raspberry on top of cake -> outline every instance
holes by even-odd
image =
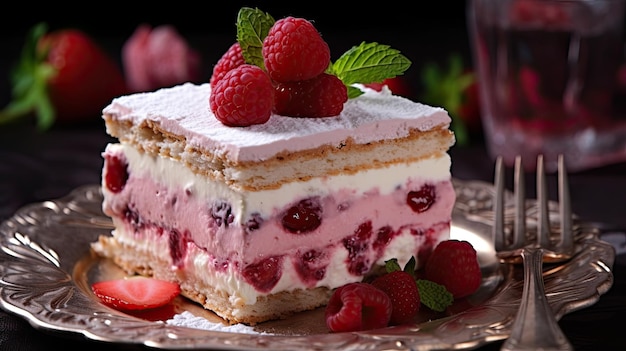
[[[131,274],[141,274],[179,283],[183,294],[232,323],[254,324],[325,305],[334,288],[372,276],[392,257],[402,265],[415,256],[419,263],[440,242],[448,238],[455,193],[451,182],[449,148],[455,143],[447,111],[393,95],[387,88],[377,92],[363,84],[403,73],[411,62],[394,49],[375,43],[361,43],[333,63],[327,62],[324,43],[309,21],[293,18],[277,21],[257,9],[243,8],[239,15],[238,25],[254,23],[253,28],[264,28],[261,42],[250,42],[248,36],[239,37],[215,66],[211,82],[199,85],[185,84],[152,92],[119,97],[102,111],[108,133],[120,140],[105,148],[102,184],[104,212],[112,218],[115,228],[110,236],[103,236],[91,246],[96,253],[112,259]],[[314,52],[282,46],[314,40]],[[372,71],[356,73],[366,63],[371,63]]]

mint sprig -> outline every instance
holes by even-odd
[[[364,94],[361,90],[351,85],[357,83],[364,84],[375,83],[401,75],[410,67],[411,61],[397,50],[385,45],[374,42],[369,43],[363,42],[359,45],[352,47],[327,68],[326,73],[335,75],[347,86],[349,99]],[[237,39],[242,50],[242,54],[246,62],[265,69],[262,54],[262,43],[275,21],[273,17],[257,8],[244,7],[239,10],[237,18]]]
[[[410,66],[412,62],[397,50],[385,45],[374,42],[370,43],[363,42],[358,46],[352,47],[337,60],[332,64],[328,72],[335,75],[349,87],[353,84],[358,83],[366,84],[376,82],[381,82],[385,79],[402,75]],[[357,91],[349,89],[348,94],[350,99],[363,93],[358,89],[353,89]]]
[[[239,12],[237,19],[237,40],[242,50],[242,54],[246,62],[265,69],[262,54],[262,44],[270,29],[275,22],[274,18],[269,14],[262,11],[257,8],[242,7]]]
[[[453,303],[454,297],[444,286],[428,280],[422,279],[418,279],[416,282],[420,296],[421,303],[431,309],[438,312],[442,312]]]

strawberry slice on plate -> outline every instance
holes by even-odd
[[[174,298],[180,294],[180,288],[177,283],[151,278],[140,276],[134,276],[134,277],[97,282],[92,285],[92,290],[97,297],[106,305],[113,308],[124,311],[142,310],[155,308],[163,306],[171,302]]]

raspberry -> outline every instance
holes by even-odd
[[[262,124],[268,121],[272,111],[274,96],[274,89],[271,81],[268,75],[259,67],[247,64],[244,64],[233,69],[226,73],[222,79],[217,83],[209,98],[210,106],[211,110],[219,121],[228,126],[249,126],[255,124]]]
[[[476,251],[469,242],[461,240],[450,240],[441,241],[435,248],[426,262],[424,270],[425,278],[426,279],[442,285],[452,294],[455,299],[467,296],[473,293],[480,287],[482,276],[478,260]]]
[[[227,72],[241,65],[245,64],[245,60],[242,54],[242,50],[239,43],[236,42],[230,46],[230,47],[222,56],[218,61],[214,67],[212,75],[210,79],[210,85],[213,90],[217,82],[222,79]]]
[[[282,256],[273,256],[262,259],[261,261],[248,265],[243,269],[242,273],[247,282],[253,286],[258,290],[263,292],[267,292],[271,291],[281,278],[282,274],[282,264],[283,260]]]
[[[339,115],[343,109],[344,103],[348,100],[347,89],[343,82],[337,77],[333,75],[323,73],[313,78],[302,81],[282,83],[277,83],[275,89],[275,103],[274,110],[277,114],[294,117],[326,117]]]
[[[383,275],[376,278],[371,284],[386,293],[391,298],[392,310],[390,321],[390,325],[398,325],[407,323],[413,320],[419,311],[420,303],[420,297],[417,285],[415,279],[407,272],[398,270]]]
[[[129,177],[127,160],[125,158],[119,157],[115,155],[109,155],[105,155],[106,163],[105,182],[107,189],[114,193],[118,193],[122,191]]]
[[[286,210],[282,215],[281,221],[283,228],[292,233],[298,234],[311,232],[320,226],[322,221],[322,208],[318,197],[314,197],[312,198],[307,198],[300,201],[295,205]]]
[[[388,325],[392,311],[392,306],[391,301],[388,295],[382,291],[367,283],[350,283],[336,289],[330,299],[325,310],[325,317],[326,323],[329,329],[334,332],[345,332],[366,330],[386,327]]]
[[[436,194],[435,187],[430,184],[424,184],[419,190],[415,191],[410,191],[407,195],[406,203],[411,207],[414,212],[419,213],[425,212],[427,210],[433,205],[436,199]]]
[[[262,54],[265,66],[270,76],[274,81],[281,82],[308,80],[324,72],[330,63],[330,48],[310,21],[302,18],[286,17],[275,22],[264,39],[262,47]]]

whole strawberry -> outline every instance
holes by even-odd
[[[209,98],[210,107],[216,118],[225,125],[230,126],[249,126],[255,124],[261,124],[268,121],[273,107],[274,95],[274,89],[271,81],[267,73],[257,66],[245,64],[233,69],[226,73],[222,79],[217,83]]]
[[[476,251],[468,241],[450,239],[440,242],[435,248],[429,257],[424,268],[424,278],[444,286],[453,296],[456,299],[473,294],[481,286],[482,275],[477,257]]]
[[[330,63],[330,49],[317,30],[310,21],[302,18],[287,17],[276,21],[263,41],[262,54],[265,67],[273,80],[279,82],[286,82],[306,80],[313,78],[324,72]]]
[[[390,320],[390,325],[398,325],[410,322],[414,319],[419,311],[420,305],[420,297],[417,285],[414,276],[407,272],[401,270],[397,270],[378,277],[371,284],[386,293],[390,297],[392,306],[392,312]]]
[[[350,283],[336,289],[331,296],[325,310],[325,320],[329,329],[334,332],[346,332],[366,330],[381,328],[388,326],[392,311],[392,304],[388,295],[382,291],[367,283]]]
[[[333,75],[323,73],[313,78],[301,81],[282,83],[277,83],[275,89],[275,105],[274,110],[277,114],[294,117],[325,117],[338,115],[343,109],[344,103],[348,100],[347,89],[343,82]]]
[[[24,47],[21,60],[12,75],[13,91],[13,100],[0,114],[0,123],[6,122],[35,114],[39,130],[46,130],[56,121],[63,122],[73,122],[100,118],[102,108],[112,99],[127,92],[126,85],[120,68],[86,33],[75,29],[65,29],[48,32],[46,24],[39,24],[33,28]]]

